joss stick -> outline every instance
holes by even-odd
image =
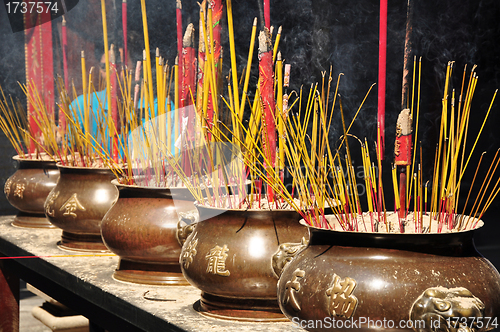
[[[182,94],[181,96],[182,118],[188,118],[187,131],[188,139],[194,138],[194,119],[193,108],[187,106],[192,105],[192,99],[190,96],[190,92],[194,91],[195,85],[195,74],[196,70],[195,66],[194,34],[194,26],[191,22],[187,28],[183,40],[183,49],[182,83]],[[192,168],[188,166],[190,162],[188,154],[184,154],[183,159],[183,166],[185,170],[185,174],[190,177]]]
[[[81,61],[82,79],[83,99],[84,121],[85,137],[86,135],[87,139],[90,134],[89,129],[90,129],[89,124],[89,106],[87,102],[87,83],[86,79],[87,75],[86,70],[85,55],[84,51],[81,51]]]
[[[118,122],[117,87],[116,55],[114,50],[114,46],[115,45],[111,44],[110,53],[109,51],[110,71],[111,103],[110,114],[110,122],[108,126],[109,134],[111,138],[113,162],[118,163],[118,136],[120,133],[117,129],[117,127],[120,128]]]
[[[416,122],[415,129],[415,135],[414,142],[413,146],[416,147],[417,146],[417,142],[419,125],[419,116],[420,96],[421,84],[420,86],[421,80],[421,56],[419,60],[418,81],[417,103],[416,121],[415,119],[414,121],[413,112],[413,106],[410,112],[411,116],[412,122]],[[414,149],[413,152],[412,167],[412,171],[411,171],[413,174],[414,169],[416,154],[416,149]],[[414,77],[415,75],[415,68],[416,56],[414,59]],[[412,98],[412,106],[413,104],[413,96]],[[410,191],[411,189],[412,183],[411,185],[410,183]],[[413,84],[413,90],[414,88],[414,84]],[[415,78],[413,81],[415,82]]]
[[[212,88],[210,92],[212,96],[209,100],[209,108],[212,102],[212,111],[216,117],[218,113],[218,107],[217,100],[220,77],[219,72],[223,69],[218,64],[222,58],[221,37],[221,32],[222,28],[221,21],[223,13],[223,7],[222,0],[214,0],[210,2],[208,12],[208,24],[210,40],[209,42],[210,46],[212,69]],[[216,123],[215,119],[213,123]]]
[[[377,139],[379,149],[377,151],[383,161],[384,157],[385,143],[385,106],[386,84],[386,63],[387,41],[387,0],[380,0],[380,11],[379,34],[379,63],[378,86],[378,114],[377,125],[379,129]]]
[[[62,34],[62,40],[63,62],[64,80],[66,89],[67,91],[69,85],[68,84],[69,77],[67,61],[67,30],[65,17],[63,14],[62,19],[62,28],[61,26]],[[64,136],[66,132],[66,120],[64,116],[60,116],[59,118],[60,126],[60,132],[61,136]]]
[[[251,40],[249,50],[247,64],[245,71],[245,80],[243,86],[242,98],[241,100],[239,112],[239,117],[240,121],[242,120],[244,111],[245,103],[246,105],[245,99],[247,95],[248,91],[248,87],[251,69],[251,67],[255,42],[256,31],[257,25],[257,18],[254,18],[251,36]]]
[[[196,72],[195,63],[194,36],[194,26],[191,22],[187,28],[183,40],[183,49],[182,51],[183,55],[182,59],[183,63],[182,68],[182,88],[180,104],[183,108],[192,104],[190,96],[190,92],[195,91],[195,74]],[[185,113],[184,116],[188,116]]]
[[[264,16],[265,26],[269,31],[271,27],[270,22],[270,0],[263,0],[264,4]]]
[[[136,64],[135,77],[134,76],[135,81],[134,94],[134,99],[133,101],[134,105],[134,109],[137,113],[138,108],[140,87],[140,81],[141,71],[142,61],[138,60]]]
[[[500,161],[500,156],[497,160],[497,157],[500,151],[500,148],[496,153],[486,175],[483,180],[483,182],[474,202],[473,206],[471,210],[472,211],[467,219],[466,224],[467,224],[471,216],[475,216],[478,214],[481,203],[488,188],[491,181],[493,175],[494,175]],[[495,164],[495,166],[492,165]],[[479,198],[479,203],[478,201]]]
[[[174,131],[172,124],[172,111],[173,111],[175,115],[175,110],[171,110],[171,100],[170,93],[172,85],[172,80],[174,76],[173,71],[175,70],[174,65],[173,67],[170,71],[169,78],[168,90],[167,95],[167,142],[168,150],[173,156],[174,154],[174,150],[176,149],[172,149],[172,134]]]
[[[150,112],[149,103],[150,101],[148,89],[148,72],[147,59],[146,50],[143,50],[143,65],[142,63],[143,71],[142,91],[141,93],[141,105],[140,107],[144,114],[144,121],[147,122],[150,120]],[[142,101],[143,99],[145,101],[143,103]],[[143,98],[142,97],[143,95],[145,97]]]
[[[233,88],[234,108],[236,110],[240,110],[239,103],[238,74],[237,71],[236,56],[234,34],[233,22],[232,9],[232,4],[231,0],[226,0],[227,10],[228,25],[229,41],[230,45],[231,67],[232,82]]]
[[[213,16],[212,3],[209,2],[207,20],[208,32],[204,31],[205,44],[208,50],[207,55],[207,67],[205,71],[205,77],[208,79],[207,84],[208,85],[207,92],[207,102],[205,118],[209,129],[211,129],[213,125],[217,125],[217,115],[218,111],[217,100],[217,79],[218,81],[216,64],[218,61],[215,54],[215,45],[213,23]],[[212,133],[209,133],[209,140],[213,140]],[[204,28],[205,24],[203,24]]]
[[[285,132],[284,119],[285,115],[283,107],[283,84],[282,79],[283,73],[282,66],[281,51],[277,57],[276,67],[277,79],[277,100],[276,117],[278,125],[278,143],[279,158],[278,156],[280,174],[280,178],[283,178],[284,174],[285,160],[285,151],[284,153],[285,145]]]
[[[481,127],[475,141],[471,150],[468,157],[464,167],[461,173],[459,178],[458,183],[460,183],[464,173],[466,169],[471,157],[474,150],[476,146],[483,129],[492,107],[495,99],[498,92],[498,89],[496,89],[494,95],[492,99],[486,115],[484,119]]]
[[[466,208],[470,197],[470,195],[474,186],[475,180],[483,158],[486,152],[483,152],[479,160],[471,185],[470,185],[468,194],[462,212],[459,223],[459,225],[458,229],[462,229],[462,221],[464,217]]]
[[[106,77],[106,89],[107,107],[108,111],[112,109],[111,104],[112,103],[111,98],[111,85],[110,68],[110,64],[108,44],[107,24],[106,17],[106,13],[105,0],[101,0],[102,21],[103,27],[104,46],[105,50],[105,55]],[[109,135],[112,135],[111,130],[110,131]],[[108,115],[111,116],[111,113]]]
[[[146,66],[144,69],[145,75],[147,72],[148,89],[150,105],[154,105],[153,82],[152,76],[151,59],[149,40],[146,9],[145,0],[141,0],[141,8],[143,24],[144,40],[145,44],[146,58]],[[152,106],[152,112],[155,110]]]
[[[411,0],[407,0],[407,7],[406,32],[405,38],[404,59],[403,69],[402,90],[401,109],[408,109],[408,95],[409,84],[408,80],[409,72],[409,63],[412,50],[411,38],[412,26],[412,5]],[[406,173],[409,173],[404,167],[400,167],[400,187],[401,203],[402,207],[406,207],[402,210],[405,214],[407,209],[410,203],[409,196],[407,192],[408,188],[409,189],[407,184],[410,179]],[[406,162],[400,166],[404,165],[408,170],[411,160],[408,162]],[[411,152],[411,140],[408,147]],[[406,204],[402,197],[404,194],[405,196]],[[401,213],[400,211],[400,216],[404,217]],[[397,166],[399,164],[396,162]]]
[[[174,95],[174,109],[175,107],[174,114],[174,136],[175,140],[177,140],[179,136],[179,130],[180,126],[179,119],[179,92],[180,88],[179,73],[179,57],[178,55],[175,59],[174,68],[174,80],[175,84]],[[181,151],[179,150],[181,149],[177,148],[175,150],[176,152]]]
[[[155,54],[155,61],[156,83],[156,91],[158,110],[158,115],[163,114],[162,109],[163,107],[164,109],[164,102],[162,106],[161,94],[162,92],[162,87],[161,85],[163,81],[162,77],[162,73],[163,71],[160,67],[160,56],[159,49],[157,46]],[[153,118],[154,116],[154,112],[152,116]]]
[[[128,49],[127,44],[128,46],[127,39],[128,41],[127,20],[127,0],[122,0],[122,23],[124,52],[124,68],[127,68],[128,62]]]
[[[198,115],[200,119],[203,117],[202,114],[203,109],[202,108],[203,97],[204,77],[205,75],[204,70],[206,58],[206,48],[204,40],[204,28],[203,26],[204,22],[204,18],[207,0],[202,0],[204,1],[200,5],[199,33],[198,56],[198,73],[197,82],[196,105]]]
[[[181,0],[176,0],[176,20],[177,38],[178,62],[182,67],[182,47],[183,35],[182,30],[183,32],[182,21],[182,5]]]
[[[273,51],[273,62],[275,61],[279,45],[281,35],[282,31],[282,27],[281,25],[278,29],[277,35],[276,37],[274,46]]]

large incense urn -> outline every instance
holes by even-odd
[[[299,224],[300,216],[297,212],[290,210],[247,210],[231,209],[227,210],[199,205],[197,205],[200,221],[196,225],[183,246],[180,259],[183,274],[190,283],[202,291],[200,302],[195,303],[195,308],[205,315],[224,319],[258,321],[279,321],[285,318],[279,309],[276,294],[278,277],[275,267],[283,262],[273,262],[273,256],[279,252],[285,254],[288,243],[300,242],[307,233],[306,228]]]
[[[63,230],[59,247],[66,250],[90,252],[108,251],[102,241],[100,227],[104,216],[118,198],[118,190],[111,182],[115,177],[114,173],[108,168],[76,167],[57,164],[60,174],[57,184],[50,193],[45,202],[45,214],[52,223]]]
[[[118,266],[113,276],[117,280],[135,283],[158,285],[190,285],[183,276],[180,267],[179,258],[182,248],[177,239],[177,226],[179,219],[179,214],[195,211],[194,199],[187,188],[157,188],[120,184],[117,180],[113,180],[113,184],[119,189],[119,196],[117,202],[105,215],[101,224],[101,236],[108,249],[121,257]]]
[[[13,225],[18,227],[41,228],[55,228],[45,216],[44,211],[44,203],[50,192],[55,186],[59,177],[59,172],[56,166],[56,162],[52,160],[44,154],[36,158],[23,158],[19,156],[14,156],[13,160],[17,161],[19,166],[15,173],[5,181],[4,192],[7,199],[12,206],[19,210],[18,214],[14,218]]]
[[[404,234],[337,231],[309,227],[310,240],[284,268],[278,284],[278,297],[281,310],[295,324],[310,331],[329,331],[333,329],[344,331],[355,329],[366,331],[392,330],[396,331],[486,331],[496,328],[500,314],[500,275],[490,262],[479,254],[473,243],[473,230],[448,233]]]

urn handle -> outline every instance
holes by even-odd
[[[197,210],[193,210],[186,212],[178,212],[179,218],[177,225],[177,229],[176,236],[177,240],[181,247],[183,246],[189,236],[194,230],[199,219],[199,215]]]
[[[281,276],[283,270],[288,263],[300,252],[308,246],[309,240],[303,237],[300,243],[285,243],[281,244],[276,252],[272,257],[272,265],[274,273],[276,274],[278,278]]]

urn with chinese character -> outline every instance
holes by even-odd
[[[13,160],[17,161],[19,166],[15,173],[5,181],[4,192],[10,204],[19,210],[19,213],[14,217],[13,226],[35,228],[55,228],[45,216],[44,211],[44,203],[49,193],[55,186],[59,177],[59,172],[54,161],[45,154],[41,154],[36,158],[23,158],[19,156],[14,156]]]
[[[101,232],[103,240],[108,249],[119,256],[120,260],[113,277],[118,280],[136,283],[156,285],[190,285],[183,276],[180,268],[179,259],[181,248],[176,236],[179,214],[195,210],[194,199],[187,188],[157,188],[120,184],[117,180],[113,180],[113,184],[119,189],[119,197],[116,203],[105,215],[101,224]]]
[[[45,214],[52,223],[63,230],[59,248],[76,251],[107,251],[106,247],[102,241],[100,227],[102,219],[118,198],[118,190],[111,182],[115,177],[114,173],[108,168],[74,167],[57,164],[60,174],[57,184],[50,193],[45,202]]]
[[[273,261],[273,256],[290,243],[300,242],[307,233],[306,228],[299,224],[300,216],[297,212],[290,210],[245,210],[231,209],[227,210],[197,205],[200,220],[183,245],[180,261],[182,270],[187,280],[202,291],[200,302],[195,303],[195,308],[205,315],[225,319],[259,321],[277,321],[285,319],[278,307],[276,290],[278,278],[275,267],[281,263]]]
[[[473,242],[473,230],[449,233],[406,234],[353,232],[329,230],[309,227],[310,241],[283,270],[278,285],[278,296],[280,307],[284,314],[297,325],[311,331],[329,331],[333,329],[348,331],[354,329],[369,331],[381,330],[414,331],[486,331],[496,328],[500,314],[500,275],[491,263],[477,252]]]

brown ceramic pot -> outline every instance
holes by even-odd
[[[101,220],[118,198],[118,191],[111,181],[116,177],[109,168],[94,168],[63,166],[57,163],[60,173],[60,177],[56,185],[45,201],[45,212],[48,219],[55,225],[63,230],[61,241],[58,245],[63,249],[79,251],[102,251],[107,249],[102,241],[100,229]]]
[[[119,190],[119,197],[117,202],[107,213],[101,222],[101,234],[104,242],[108,249],[120,257],[119,265],[113,276],[117,280],[136,283],[158,285],[190,285],[183,276],[180,268],[179,259],[181,247],[176,237],[177,225],[179,219],[178,212],[185,212],[195,209],[194,199],[187,188],[158,188],[142,187],[119,184],[117,180],[112,180]]]
[[[10,204],[20,211],[15,217],[13,223],[14,226],[35,228],[55,228],[45,216],[44,211],[44,203],[50,192],[55,186],[59,177],[59,171],[56,166],[56,162],[51,160],[29,159],[14,156],[13,159],[18,162],[19,166],[15,173],[7,179],[4,188],[5,195]]]
[[[300,242],[301,238],[307,235],[306,229],[299,224],[300,216],[293,210],[225,210],[197,205],[200,220],[183,246],[181,256],[181,266],[185,277],[193,285],[202,290],[201,301],[195,304],[196,309],[209,316],[227,319],[263,321],[276,321],[284,318],[278,307],[276,291],[278,277],[273,268],[272,257],[284,243]]]
[[[278,284],[278,295],[280,307],[287,317],[300,326],[311,331],[329,331],[334,328],[347,331],[354,329],[369,331],[381,330],[408,331],[484,331],[494,328],[500,314],[500,275],[490,262],[478,253],[473,242],[473,231],[467,231],[444,234],[390,234],[334,231],[310,227],[310,243],[284,268]]]

